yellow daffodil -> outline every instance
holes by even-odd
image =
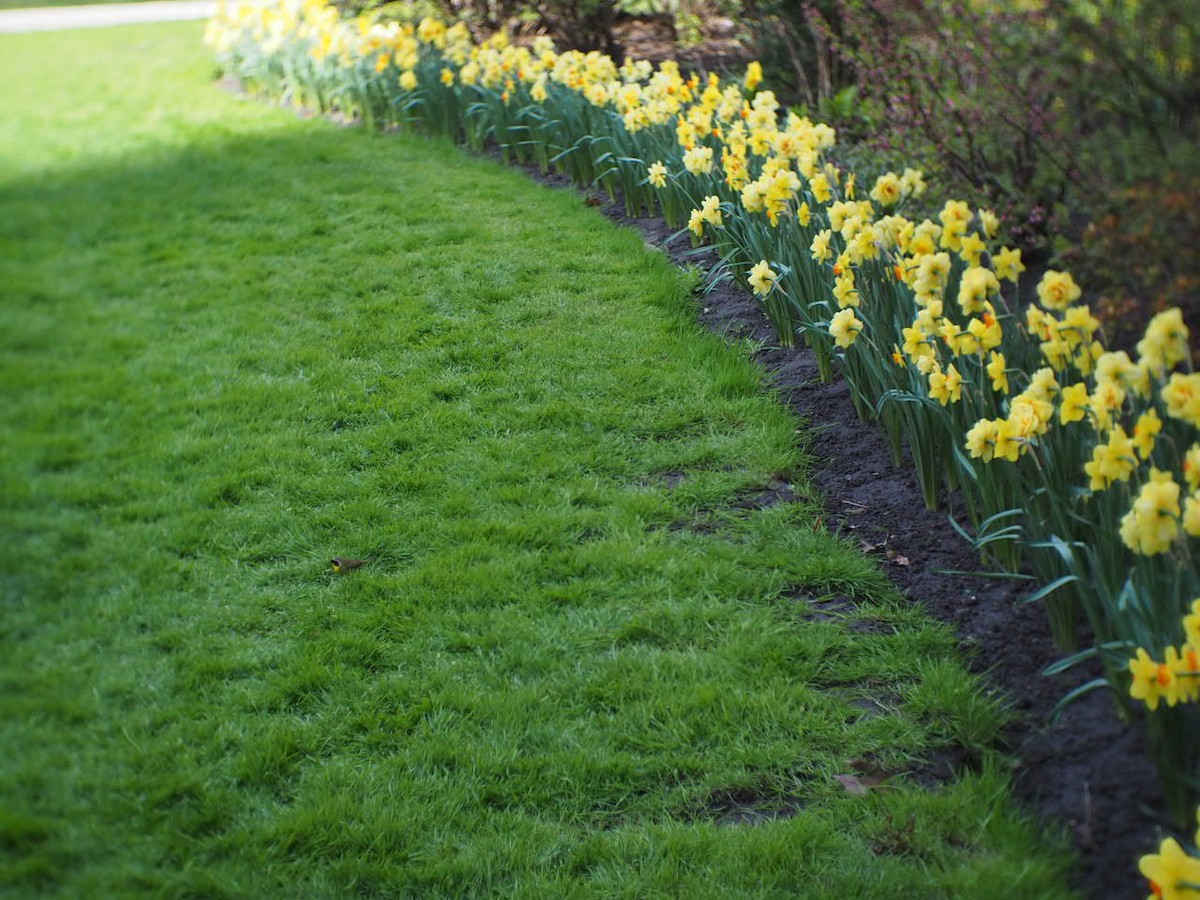
[[[1175,706],[1176,694],[1174,688],[1175,676],[1166,664],[1155,661],[1144,648],[1138,647],[1134,659],[1129,660],[1128,667],[1132,677],[1130,695],[1133,699],[1142,700],[1150,711],[1155,711],[1162,700],[1167,700],[1168,705]]]
[[[965,261],[969,266],[975,267],[979,266],[983,254],[987,248],[983,240],[973,232],[961,237],[957,251],[961,259]]]
[[[998,427],[996,420],[981,419],[967,432],[965,445],[969,451],[972,458],[982,458],[984,462],[989,462],[994,458],[997,439]]]
[[[939,215],[939,219],[944,226],[952,222],[960,222],[964,224],[969,223],[972,217],[972,213],[968,204],[963,201],[950,199],[946,201]]]
[[[1075,384],[1063,387],[1061,394],[1061,401],[1059,409],[1059,420],[1061,424],[1067,424],[1084,419],[1090,406],[1088,388],[1085,382]]]
[[[859,306],[860,300],[859,294],[855,287],[854,274],[852,270],[846,270],[836,278],[833,290],[833,295],[837,302],[839,309]]]
[[[705,146],[696,146],[684,153],[683,158],[684,167],[692,174],[698,176],[708,174],[713,170],[713,148]]]
[[[663,188],[666,186],[668,171],[665,165],[661,161],[657,161],[648,167],[648,182],[653,186],[657,188]]]
[[[1188,330],[1182,320],[1182,312],[1177,308],[1172,308],[1156,314],[1147,326],[1143,337],[1136,347],[1141,361],[1158,377],[1163,377],[1165,373],[1188,356]]]
[[[1020,429],[1013,421],[1011,417],[1006,419],[995,420],[995,429],[993,437],[993,451],[994,457],[1004,459],[1010,462],[1016,462],[1022,452],[1028,448],[1028,441],[1019,433]]]
[[[968,224],[964,220],[950,219],[944,223],[939,244],[941,248],[953,252],[961,251],[963,240],[967,233]]]
[[[993,351],[990,355],[990,360],[986,368],[986,372],[991,380],[993,390],[1006,395],[1009,391],[1009,385],[1005,357],[1003,353]]]
[[[762,81],[763,77],[763,71],[761,63],[757,61],[752,61],[748,64],[743,83],[748,91],[754,91]]]
[[[1193,646],[1200,646],[1200,597],[1192,601],[1190,613],[1184,616],[1182,622],[1185,632],[1187,643]]]
[[[1183,474],[1190,490],[1195,491],[1200,490],[1200,441],[1191,445],[1185,455],[1183,465]]]
[[[957,402],[961,399],[962,377],[953,364],[950,364],[944,373],[940,372],[933,372],[929,377],[929,395],[932,399],[936,399],[943,406]]]
[[[1161,432],[1162,422],[1157,413],[1154,409],[1150,409],[1140,415],[1134,427],[1133,443],[1141,459],[1145,460],[1149,458],[1154,448],[1156,436]]]
[[[1094,491],[1105,490],[1115,482],[1128,480],[1137,465],[1137,460],[1131,439],[1120,426],[1116,426],[1108,432],[1108,440],[1093,447],[1092,459],[1085,464],[1085,472],[1090,478],[1090,489]]]
[[[923,195],[926,189],[926,184],[923,177],[923,173],[917,170],[907,167],[901,176],[901,183],[904,193],[909,196],[915,197],[919,197]]]
[[[1200,429],[1200,373],[1173,373],[1161,393],[1162,398],[1166,401],[1168,414],[1174,418],[1187,422]]]
[[[903,198],[904,190],[900,177],[893,172],[888,172],[878,178],[870,193],[871,198],[875,200],[883,209],[891,209]]]
[[[994,315],[990,304],[986,304],[982,317],[969,319],[967,331],[976,343],[978,349],[969,352],[984,352],[993,350],[1000,346],[1003,340],[1003,330]]]
[[[998,233],[999,227],[999,219],[993,211],[985,209],[979,209],[977,212],[978,219],[985,235],[989,239],[994,239]]]
[[[1161,843],[1158,854],[1144,855],[1139,861],[1139,870],[1148,880],[1152,896],[1158,900],[1197,900],[1200,896],[1200,859],[1188,856],[1174,838],[1167,838]]]
[[[809,180],[809,188],[814,198],[818,203],[825,204],[829,203],[832,198],[832,192],[828,179],[824,173],[819,173]]]
[[[1169,646],[1166,652],[1166,663],[1176,678],[1179,702],[1191,703],[1200,698],[1200,645],[1185,644],[1178,649]]]
[[[1043,367],[1034,372],[1030,378],[1030,382],[1027,393],[1042,400],[1049,401],[1058,394],[1060,387],[1055,377],[1053,370],[1047,367]]]
[[[1181,524],[1184,532],[1192,537],[1200,537],[1200,492],[1193,492],[1184,502]],[[1200,639],[1195,644],[1200,647]]]
[[[817,262],[822,263],[826,262],[832,257],[833,252],[829,245],[833,234],[830,229],[822,229],[813,239],[810,246],[810,254],[812,259]]]
[[[1103,354],[1098,358],[1094,370],[1097,382],[1116,382],[1125,387],[1129,387],[1133,381],[1139,380],[1135,365],[1125,351],[1110,351]]]
[[[724,225],[722,213],[720,206],[720,198],[716,196],[707,196],[704,200],[700,212],[704,221],[714,226],[720,227]]]
[[[922,358],[936,358],[936,350],[931,339],[931,335],[918,319],[913,325],[902,329],[902,334],[904,341],[903,348],[905,353],[911,361],[915,363]]]
[[[1017,249],[1011,249],[1004,247],[991,258],[997,277],[1002,280],[1008,280],[1015,283],[1019,280],[1020,274],[1024,272],[1026,268],[1021,260],[1021,251]]]
[[[998,296],[1000,292],[1000,285],[995,273],[986,268],[974,266],[963,272],[960,282],[960,287],[957,299],[960,307],[965,315],[975,315],[983,311],[988,301]]]
[[[836,346],[843,348],[849,348],[863,328],[863,322],[856,317],[852,308],[846,308],[837,313],[832,317],[829,328],[830,334],[834,337]]]
[[[768,261],[763,260],[752,267],[748,280],[749,284],[755,293],[761,296],[766,296],[772,289],[778,278],[777,274],[771,269]]]
[[[1151,468],[1150,480],[1143,485],[1131,509],[1121,520],[1120,533],[1122,540],[1129,549],[1146,557],[1167,551],[1179,532],[1179,518],[1181,514],[1179,502],[1180,488],[1169,473]]]
[[[1081,296],[1081,289],[1074,281],[1070,273],[1047,270],[1037,287],[1037,293],[1042,306],[1047,309],[1056,310],[1064,310]]]

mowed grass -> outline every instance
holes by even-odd
[[[805,496],[801,434],[744,356],[694,326],[686,277],[577,199],[423,137],[370,135],[235,97],[214,87],[198,23],[0,38],[0,209],[0,528],[0,891],[27,897],[1068,897],[1065,845],[1022,818],[1008,797],[1005,761],[991,749],[1005,713],[966,673],[950,633],[901,603],[873,563],[819,528]],[[797,501],[764,507],[754,498],[779,479],[795,484]],[[371,558],[366,568],[337,577],[327,563],[334,554]],[[976,761],[940,778],[938,758]],[[834,776],[859,775],[871,788],[852,793]]]

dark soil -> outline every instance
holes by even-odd
[[[1068,829],[1080,858],[1076,883],[1088,898],[1144,897],[1146,884],[1137,871],[1137,857],[1156,848],[1157,812],[1164,808],[1162,791],[1138,729],[1119,719],[1112,696],[1102,689],[1085,694],[1054,720],[1051,716],[1060,697],[1099,674],[1081,665],[1059,677],[1043,677],[1042,670],[1065,655],[1053,642],[1044,608],[1020,602],[1032,589],[1029,582],[943,573],[981,570],[978,553],[949,525],[945,510],[928,511],[910,466],[895,467],[883,430],[858,419],[845,381],[822,383],[811,351],[779,349],[777,336],[753,297],[727,280],[696,299],[698,319],[706,328],[735,340],[750,339],[763,348],[754,354],[780,396],[815,432],[806,448],[816,461],[807,474],[823,503],[826,527],[871,549],[902,595],[954,627],[974,671],[1011,704],[1016,719],[1005,735],[1005,750],[1014,763],[1016,797],[1049,829]],[[658,248],[679,265],[712,264],[716,256],[695,256],[687,235],[677,236],[661,219],[627,216],[622,203],[589,196],[586,200],[618,223],[639,229],[649,246]],[[931,763],[927,780],[934,785],[973,761],[952,749]],[[566,178],[531,171],[530,175],[551,186],[567,186]]]

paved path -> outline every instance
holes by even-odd
[[[87,6],[75,6],[0,10],[0,33],[5,33],[99,27],[136,23],[204,19],[212,16],[215,8],[214,0],[153,0],[149,2],[102,4]]]

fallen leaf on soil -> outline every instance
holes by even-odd
[[[841,783],[848,793],[857,796],[862,796],[866,794],[868,789],[857,777],[850,775],[834,775],[835,779]]]
[[[887,556],[894,564],[902,566],[910,566],[910,560],[905,556],[893,550],[887,550]]]
[[[859,774],[855,775],[843,774],[833,776],[851,795],[862,796],[866,794],[868,790],[881,784],[887,780],[889,773],[868,761],[862,760],[850,760],[848,764]]]

